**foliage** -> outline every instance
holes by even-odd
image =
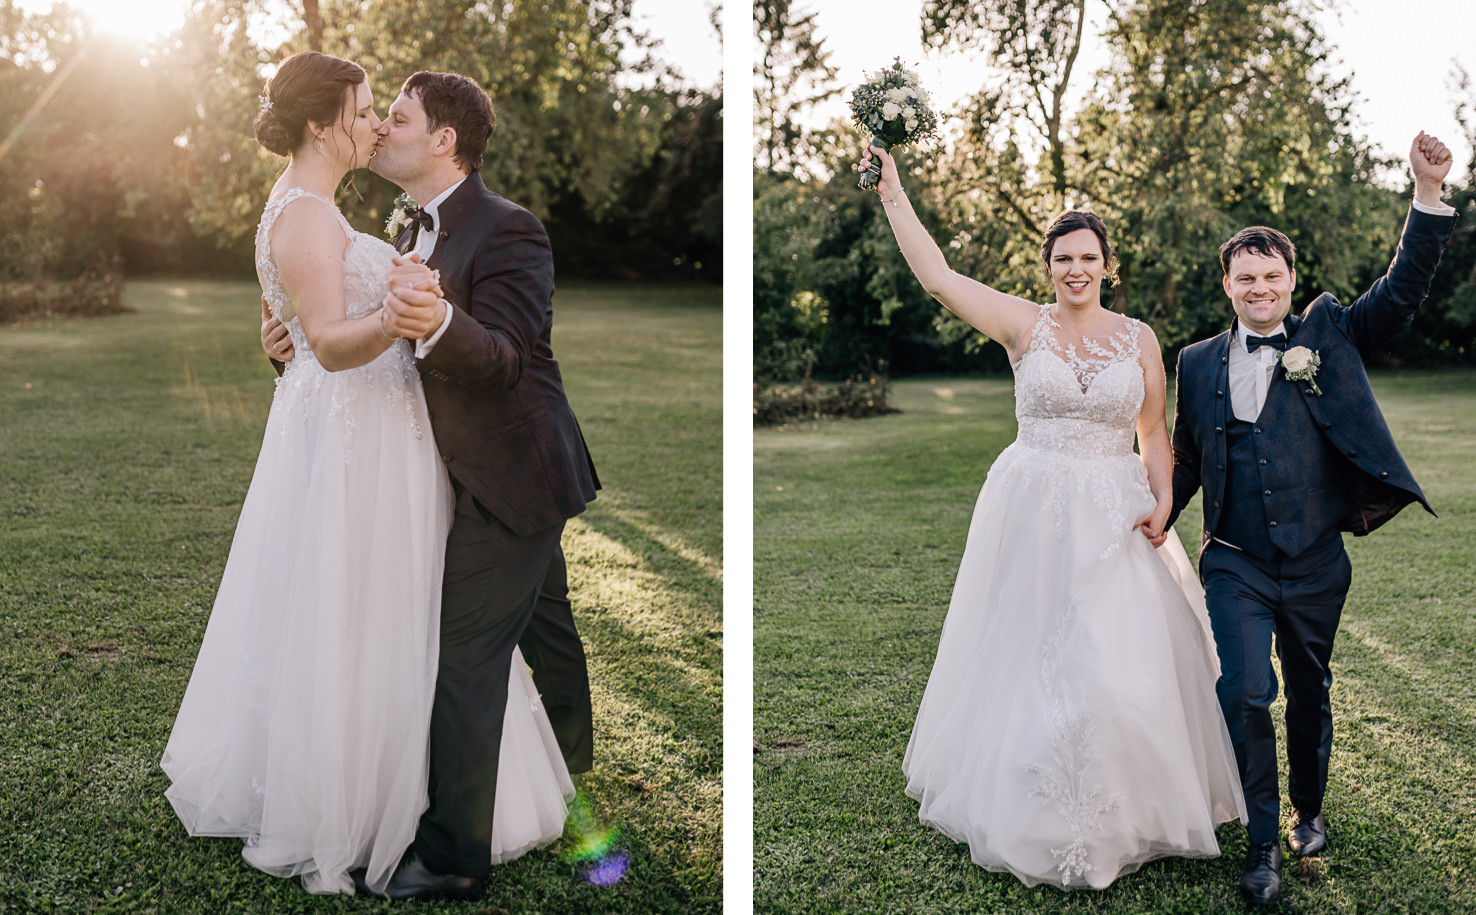
[[[1014,0],[1001,4],[981,4],[958,0],[925,0],[922,12],[922,35],[928,45],[960,52],[981,52],[997,85],[981,90],[982,114],[988,111],[996,128],[1030,146],[1038,146],[1042,162],[1049,165],[1049,178],[1042,183],[1054,199],[1045,205],[1046,211],[1062,208],[1070,190],[1062,132],[1067,119],[1065,100],[1086,28],[1086,0]]]
[[[56,280],[43,276],[17,281],[0,281],[0,325],[28,319],[58,316],[63,317],[86,317],[125,313],[130,310],[122,304],[123,271],[121,258],[116,258],[106,269],[89,268],[73,279]]]
[[[582,274],[629,279],[642,275],[714,281],[722,279],[723,197],[721,142],[723,101],[721,95],[686,89],[672,96],[673,106],[661,128],[658,149],[647,165],[627,178],[623,194],[602,218],[596,219],[578,199],[564,196],[552,208],[545,224],[552,238],[558,239],[557,261],[577,265]]]
[[[802,420],[867,418],[897,412],[888,402],[889,382],[885,375],[871,374],[846,379],[827,389],[808,376],[796,385],[753,385],[753,421],[755,426],[772,426]]]
[[[1270,225],[1285,231],[1299,247],[1297,309],[1325,290],[1349,303],[1384,272],[1396,245],[1409,194],[1382,186],[1379,175],[1404,167],[1375,155],[1353,129],[1354,95],[1334,74],[1309,0],[1241,0],[1188,4],[1164,0],[1107,0],[1106,67],[1089,74],[1076,65],[1089,10],[1086,0],[1019,0],[998,4],[926,0],[920,21],[924,37],[932,47],[981,59],[980,89],[943,121],[948,143],[936,153],[897,156],[904,187],[953,269],[1009,294],[1046,302],[1053,294],[1037,252],[1046,224],[1064,208],[1091,208],[1105,218],[1121,262],[1121,282],[1103,303],[1152,324],[1171,363],[1181,345],[1222,331],[1233,314],[1219,283],[1218,245],[1244,225]],[[894,375],[1005,366],[997,346],[978,351],[985,339],[920,293],[879,214],[851,210],[854,155],[828,155],[817,141],[815,175],[801,174],[803,191],[755,184],[755,362],[757,374],[794,380],[807,368],[839,378],[878,358],[890,361]],[[1461,226],[1414,332],[1394,342],[1390,359],[1464,361],[1476,358],[1476,264],[1460,245],[1472,230]],[[1473,172],[1449,199],[1470,207]],[[815,301],[824,301],[825,327],[814,327]],[[1456,91],[1469,104],[1472,90],[1466,81]],[[776,225],[788,209],[793,225]]]
[[[840,88],[829,84],[835,79],[838,70],[829,63],[829,50],[816,30],[816,14],[802,12],[789,0],[757,0],[753,7],[753,25],[758,51],[754,67],[754,124],[757,168],[767,173],[808,176],[816,134],[802,124],[807,111],[840,93]]]
[[[6,737],[0,784],[0,912],[404,913],[406,904],[305,894],[297,880],[269,877],[244,863],[238,839],[188,838],[163,795],[168,783],[158,764],[202,637],[262,436],[275,376],[260,352],[256,283],[170,281],[128,283],[124,300],[137,314],[86,322],[41,321],[0,330],[0,478],[0,627],[0,728]],[[560,289],[558,351],[567,389],[605,484],[599,498],[564,530],[575,612],[589,659],[596,725],[595,768],[580,780],[584,809],[631,863],[623,880],[608,889],[591,885],[577,856],[583,839],[577,817],[560,843],[493,870],[484,902],[414,904],[409,911],[482,915],[489,912],[717,913],[722,909],[722,619],[721,296],[714,287],[585,287]]]
[[[819,160],[837,176],[829,181],[777,177],[754,172],[754,373],[760,383],[795,382],[812,372],[820,377],[844,378],[865,367],[888,363],[893,373],[904,374],[922,369],[961,371],[988,366],[997,353],[978,354],[977,339],[946,332],[956,325],[912,277],[874,193],[859,191],[847,166],[856,161],[855,131],[838,125],[825,134]],[[927,164],[900,162],[904,181],[926,226],[937,227]]]
[[[1107,39],[1119,51],[1078,120],[1076,156],[1085,193],[1113,227],[1123,267],[1114,307],[1151,323],[1168,349],[1223,330],[1231,313],[1221,286],[1217,246],[1244,225],[1271,225],[1287,233],[1298,244],[1298,306],[1329,290],[1348,303],[1388,265],[1408,202],[1374,183],[1380,161],[1353,135],[1351,89],[1325,72],[1328,51],[1309,9],[1298,2],[1252,0],[1190,5],[1139,0],[1114,19]]]
[[[123,255],[128,272],[227,272],[250,276],[254,232],[264,199],[285,162],[256,146],[251,129],[261,89],[276,60],[311,46],[364,64],[382,114],[405,77],[417,69],[455,70],[478,80],[492,94],[500,122],[482,172],[489,185],[547,220],[563,276],[580,273],[590,259],[562,256],[604,244],[606,270],[635,275],[671,273],[673,261],[705,263],[705,272],[685,271],[696,279],[721,274],[711,165],[720,151],[720,96],[684,89],[649,52],[651,39],[633,25],[630,0],[487,4],[461,0],[331,0],[290,6],[285,0],[198,0],[179,31],[143,49],[88,32],[85,22],[62,7],[46,15],[24,12],[11,0],[0,0],[0,117],[23,126],[0,146],[0,248],[0,278],[71,277]],[[352,224],[371,232],[383,223],[396,190],[381,178],[361,170],[340,200]],[[649,199],[692,194],[694,180],[710,182],[699,205],[666,222],[645,206]],[[628,216],[639,211],[649,232],[630,239]]]
[[[141,65],[137,51],[111,37],[87,33],[84,23],[62,5],[45,14],[26,13],[8,1],[0,4],[0,116],[12,127],[0,147],[0,279],[16,281],[70,280],[86,272],[106,274],[117,255],[128,259],[150,251],[164,258],[190,232],[176,218],[190,206],[184,188],[174,178],[184,153],[174,145],[174,95],[156,69]]]

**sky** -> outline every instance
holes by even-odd
[[[710,89],[720,81],[722,70],[722,50],[717,34],[708,21],[708,11],[717,0],[634,0],[633,18],[637,27],[648,31],[662,43],[654,55],[672,64],[693,86]],[[124,36],[142,39],[171,31],[182,23],[189,0],[71,0],[70,4],[94,19],[102,29]],[[18,0],[18,5],[29,10],[49,10],[54,0]]]
[[[1448,142],[1459,170],[1469,160],[1470,152],[1453,117],[1455,94],[1447,87],[1453,60],[1459,61],[1476,80],[1476,50],[1471,39],[1476,30],[1476,4],[1470,0],[1344,0],[1319,16],[1333,53],[1332,72],[1350,77],[1353,88],[1361,98],[1354,108],[1356,130],[1386,154],[1406,159],[1412,138],[1423,129]],[[885,19],[896,27],[878,28],[876,14],[857,15],[855,3],[844,0],[798,0],[800,10],[816,12],[818,26],[843,85],[850,87],[897,56],[915,67],[938,108],[946,109],[981,83],[975,57],[957,53],[924,55],[919,28],[921,0],[888,0]],[[1106,60],[1099,41],[1104,5],[1096,0],[1088,3],[1091,36],[1078,59],[1078,72],[1088,73]],[[845,92],[816,114],[817,123],[848,115]],[[1418,8],[1418,18],[1408,14]]]

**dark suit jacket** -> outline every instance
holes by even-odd
[[[475,171],[439,207],[439,236],[428,266],[439,271],[444,295],[455,306],[451,326],[419,365],[436,442],[450,474],[489,512],[521,537],[547,529],[583,511],[599,487],[596,471],[565,393],[551,346],[554,271],[550,245],[541,223],[530,212],[488,190]],[[408,231],[398,241],[402,251],[412,243]]]
[[[1369,384],[1362,360],[1390,337],[1408,328],[1425,296],[1456,219],[1410,210],[1397,253],[1386,274],[1349,307],[1324,292],[1298,317],[1287,317],[1288,346],[1303,346],[1315,351],[1322,361],[1315,380],[1324,395],[1316,396],[1309,385],[1286,380],[1280,367],[1273,374],[1272,385],[1295,385],[1305,410],[1298,410],[1274,430],[1292,454],[1313,454],[1308,437],[1322,435],[1347,462],[1346,491],[1338,494],[1338,502],[1349,501],[1353,507],[1335,522],[1337,529],[1363,535],[1382,525],[1413,500],[1433,512],[1395,445]],[[1205,489],[1202,544],[1207,542],[1219,523],[1226,485],[1226,424],[1233,418],[1228,380],[1228,359],[1232,332],[1228,331],[1185,348],[1178,359],[1175,421],[1172,439],[1174,456],[1172,522],[1199,488]],[[1315,491],[1301,492],[1291,479],[1267,480],[1267,516],[1295,519],[1318,514],[1308,501],[1318,497]],[[1282,461],[1279,473],[1294,474],[1293,461]],[[1327,453],[1319,441],[1315,452]]]

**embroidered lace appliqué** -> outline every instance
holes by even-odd
[[[331,405],[329,416],[342,416],[346,440],[345,463],[352,463],[352,440],[356,422],[349,406],[364,390],[382,392],[386,406],[406,422],[417,439],[424,435],[415,413],[420,390],[411,341],[397,341],[388,351],[366,365],[339,372],[327,372],[317,360],[294,312],[285,322],[296,353],[278,380],[267,431],[286,436],[294,426],[291,417],[297,417],[297,427],[305,426],[311,415],[310,404],[325,396]],[[293,188],[266,205],[256,233],[255,265],[270,312],[280,320],[289,301],[270,249],[272,227],[290,202],[306,197],[331,207],[348,242],[344,252],[345,315],[351,319],[371,314],[381,307],[388,290],[388,274],[395,249],[383,240],[367,234],[355,232],[331,201],[301,188]]]
[[[996,462],[989,478],[1007,486],[1010,476],[1040,487],[1046,496],[1042,507],[1053,515],[1057,540],[1067,535],[1067,496],[1071,491],[1090,492],[1094,503],[1107,514],[1109,537],[1099,556],[1104,560],[1118,550],[1137,518],[1129,517],[1129,505],[1140,504],[1149,490],[1140,460],[1133,451],[1137,418],[1144,399],[1144,379],[1139,363],[1138,340],[1142,324],[1131,319],[1105,343],[1082,342],[1089,355],[1083,357],[1075,346],[1065,347],[1056,337],[1057,324],[1042,305],[1025,354],[1014,364],[1019,435],[1012,448],[1030,449],[1029,459]],[[1142,485],[1136,494],[1123,489],[1121,474],[1111,472],[1107,462],[1132,461]]]
[[[1051,850],[1064,886],[1097,869],[1090,861],[1089,837],[1103,833],[1101,817],[1118,808],[1123,799],[1119,794],[1108,795],[1099,787],[1089,787],[1089,774],[1096,764],[1096,735],[1102,719],[1089,708],[1089,693],[1070,671],[1062,670],[1060,662],[1064,644],[1076,620],[1078,608],[1074,601],[1059,617],[1052,635],[1045,645],[1040,669],[1044,694],[1049,707],[1046,723],[1051,754],[1050,766],[1032,765],[1028,770],[1040,777],[1040,785],[1028,794],[1054,805],[1066,823],[1072,840]]]

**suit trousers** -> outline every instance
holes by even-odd
[[[501,743],[513,654],[536,612],[541,585],[559,546],[563,524],[522,538],[484,510],[469,493],[459,486],[453,526],[448,536],[442,594],[439,661],[430,730],[429,808],[421,817],[413,847],[429,867],[439,872],[482,878],[490,870],[490,846]]]
[[[1321,812],[1332,742],[1330,654],[1351,578],[1351,563],[1336,530],[1293,559],[1279,553],[1269,561],[1215,542],[1208,543],[1199,561],[1207,605],[1222,671],[1216,687],[1236,756],[1247,806],[1250,842],[1260,844],[1278,841],[1280,805],[1275,732],[1270,709],[1279,688],[1271,662],[1272,638],[1285,682],[1287,753],[1290,799],[1295,808],[1310,817]]]
[[[539,591],[537,606],[519,643],[562,753],[566,766],[571,773],[587,772],[592,768],[593,742],[592,704],[585,652],[575,624],[570,601],[565,557],[560,546],[550,563]]]

